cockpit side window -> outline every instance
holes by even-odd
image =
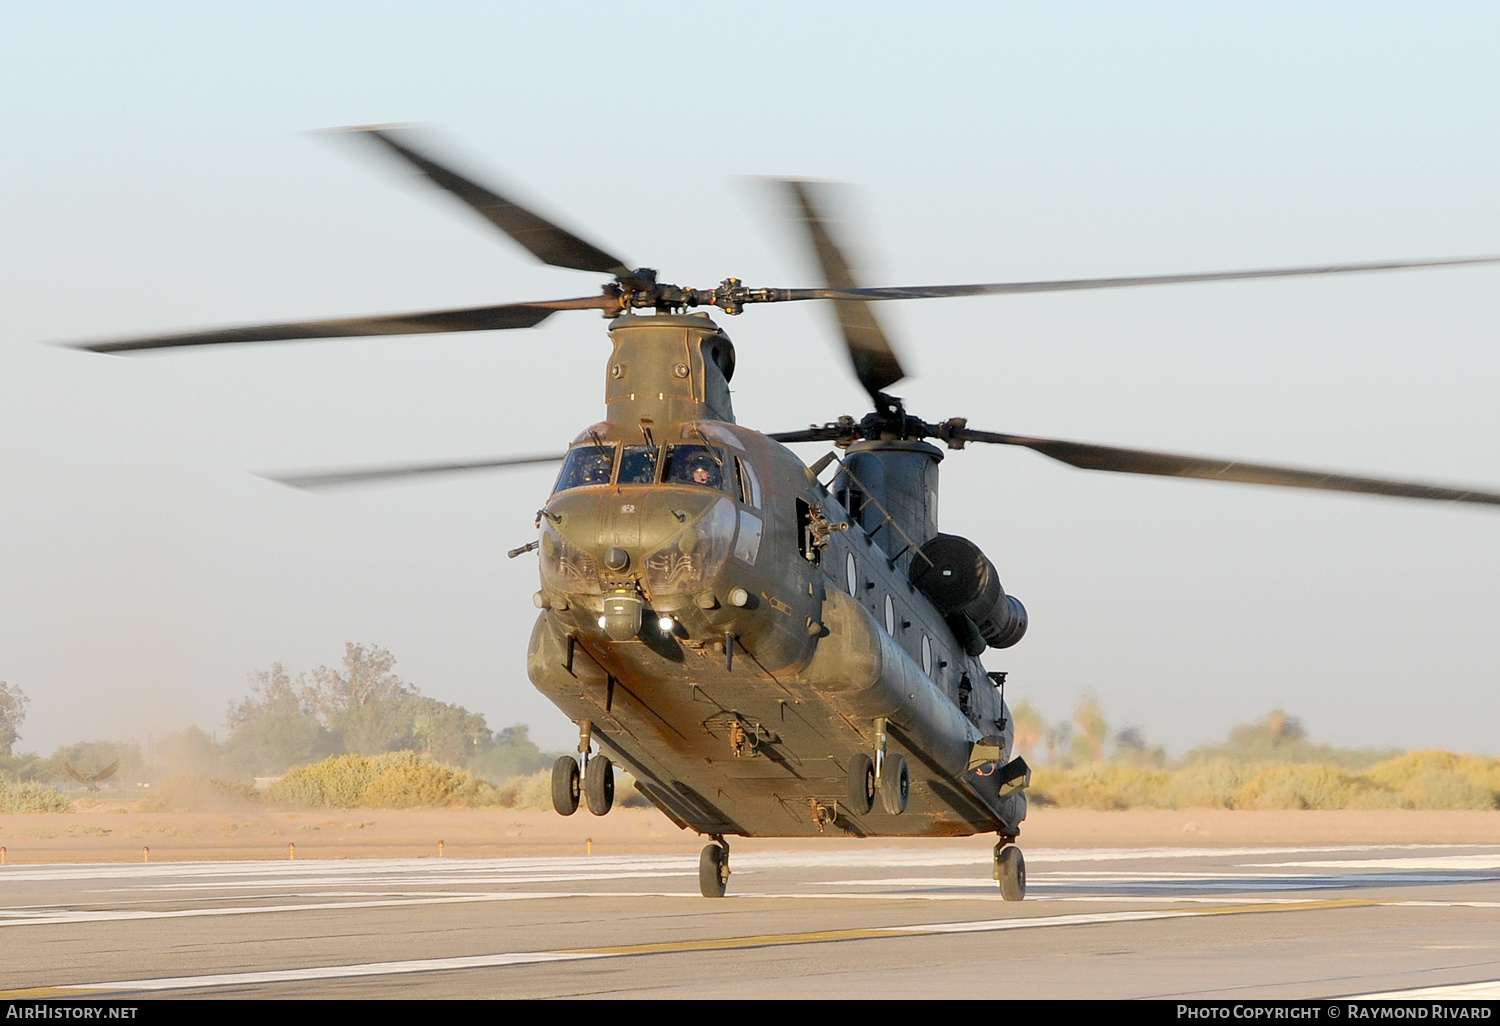
[[[616,450],[613,444],[601,445],[590,443],[571,449],[565,461],[554,491],[561,491],[578,487],[608,485],[612,476]]]
[[[651,484],[655,482],[659,450],[656,446],[625,446],[622,454],[618,479],[618,484]]]
[[[667,447],[663,475],[664,483],[695,485],[728,492],[732,483],[723,451],[702,445],[680,444]]]
[[[757,508],[761,507],[761,491],[759,482],[752,467],[744,459],[736,458],[736,462],[740,470],[741,500],[747,505]]]

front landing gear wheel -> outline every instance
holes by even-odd
[[[707,898],[721,898],[725,895],[729,871],[727,850],[715,842],[704,847],[700,856],[699,878],[701,895]]]
[[[594,755],[588,762],[585,774],[584,791],[589,811],[596,816],[602,816],[609,812],[613,804],[615,783],[612,765],[609,759],[602,755]]]
[[[552,801],[556,812],[567,817],[577,811],[580,795],[580,774],[577,761],[571,756],[561,756],[555,761],[552,771]]]
[[[1002,844],[996,846],[994,857],[994,877],[997,882],[1003,899],[1007,901],[1021,901],[1025,898],[1026,884],[1025,861],[1020,849],[1013,845]]]

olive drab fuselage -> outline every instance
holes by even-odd
[[[1014,836],[1025,813],[1024,789],[1001,789],[995,770],[1011,758],[1012,727],[999,691],[939,610],[912,582],[911,562],[936,534],[937,468],[942,452],[924,442],[858,442],[826,486],[784,445],[734,423],[728,385],[735,359],[730,341],[706,315],[621,316],[611,323],[613,350],[606,370],[606,419],[577,436],[539,519],[540,614],[530,644],[528,667],[533,683],[636,779],[640,791],[674,821],[704,833],[783,836],[828,832],[861,835],[958,835],[991,830]],[[883,743],[885,760],[904,754],[911,771],[910,801],[904,814],[851,810],[845,798],[850,761]]]

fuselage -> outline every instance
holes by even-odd
[[[540,519],[541,607],[528,658],[532,682],[636,778],[640,791],[678,823],[709,834],[792,835],[829,831],[863,834],[965,834],[989,829],[1014,834],[1026,810],[1023,791],[1000,796],[989,771],[969,769],[974,746],[987,738],[1008,761],[1012,731],[1000,696],[977,658],[965,653],[942,615],[908,579],[923,516],[853,517],[836,495],[849,493],[852,468],[835,470],[831,491],[787,447],[734,422],[727,385],[734,358],[727,339],[704,315],[619,318],[612,326],[613,351],[607,374],[607,418],[576,438]],[[911,768],[911,802],[904,814],[852,813],[844,799],[848,769],[855,755],[874,753],[883,738],[887,754],[904,753]],[[935,535],[937,449],[917,454],[907,442],[903,458],[931,461],[928,536]]]

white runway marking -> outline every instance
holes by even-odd
[[[122,981],[76,985],[58,989],[84,992],[157,991],[254,985],[406,974],[414,973],[502,967],[550,962],[571,961],[609,956],[592,954],[544,952],[518,952],[482,956],[390,962],[284,970]]]
[[[219,907],[160,910],[125,909],[94,911],[61,909],[51,913],[31,914],[15,919],[0,919],[0,927],[52,925],[140,920],[151,920],[317,911],[332,911],[358,909],[548,898],[559,899],[579,896],[570,892],[542,893],[493,892],[483,894],[437,897],[254,906]]]
[[[1382,869],[1427,869],[1432,870],[1455,869],[1474,871],[1483,870],[1500,870],[1500,853],[1485,854],[1379,858],[1351,860],[1304,861],[1269,863],[1250,863],[1255,868],[1339,868]]]
[[[1406,1000],[1435,999],[1447,1001],[1478,1000],[1500,1000],[1500,981],[1483,982],[1433,987],[1359,995],[1357,999],[1382,1000]]]
[[[1500,908],[1500,902],[1482,901],[1430,901],[1408,900],[1410,901],[1390,902],[1390,904],[1406,907],[1463,907],[1486,908]]]

